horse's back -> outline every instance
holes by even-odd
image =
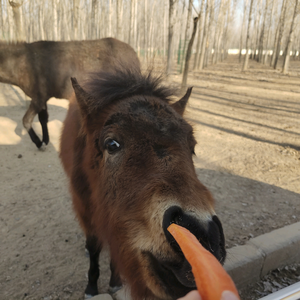
[[[104,39],[85,41],[54,42],[48,41],[41,41],[28,44],[28,53],[27,57],[29,64],[33,66],[31,69],[35,74],[34,78],[39,78],[39,91],[45,98],[56,97],[69,99],[73,92],[70,80],[70,77],[76,77],[79,82],[87,81],[89,73],[104,70],[110,71],[120,64],[126,67],[130,67],[139,68],[139,60],[134,50],[130,45],[113,38],[104,38]]]

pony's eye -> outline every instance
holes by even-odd
[[[121,147],[119,143],[115,140],[111,139],[108,139],[106,140],[104,145],[106,150],[107,150],[109,154],[112,154],[118,151]]]

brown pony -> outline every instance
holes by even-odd
[[[86,246],[90,255],[90,265],[86,295],[90,296],[98,294],[97,283],[99,276],[98,258],[102,247],[107,244],[110,252],[112,273],[110,283],[111,288],[119,287],[123,284],[130,288],[132,299],[177,299],[196,287],[189,265],[176,242],[166,230],[172,222],[188,228],[221,263],[225,258],[224,237],[221,224],[214,211],[214,201],[210,193],[197,179],[192,158],[196,142],[193,135],[193,129],[182,117],[191,91],[191,87],[183,98],[172,104],[173,94],[171,90],[162,86],[160,80],[151,75],[143,76],[138,68],[119,70],[94,74],[92,79],[82,88],[74,77],[72,81],[75,94],[71,102],[62,133],[60,155],[66,172],[70,180],[71,192],[75,211],[86,236]]]

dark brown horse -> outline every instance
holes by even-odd
[[[120,61],[124,63],[123,56],[128,57],[131,65],[133,64],[140,65],[137,56],[133,49],[127,44],[112,38],[106,38],[101,40],[87,41],[55,42],[47,41],[42,41],[31,43],[20,43],[14,44],[0,43],[0,82],[13,84],[21,88],[27,96],[32,99],[29,107],[23,118],[23,124],[36,146],[40,148],[43,143],[47,145],[49,141],[49,137],[47,125],[48,120],[47,101],[52,97],[69,99],[73,91],[69,77],[75,76],[80,80],[85,79],[87,72],[90,72],[109,68]],[[33,129],[32,124],[34,118],[37,114],[42,128],[43,136],[42,142]]]
[[[86,236],[86,246],[90,254],[90,267],[86,295],[94,295],[98,294],[97,281],[99,276],[98,259],[102,247],[107,244],[110,251],[112,275],[110,282],[112,288],[125,284],[130,288],[133,299],[175,299],[196,288],[191,269],[175,241],[167,231],[167,227],[172,223],[176,223],[189,229],[218,260],[223,262],[225,258],[224,237],[221,224],[214,211],[214,201],[209,191],[201,184],[197,178],[192,158],[196,142],[193,135],[193,128],[184,120],[183,115],[191,90],[190,88],[183,98],[171,105],[172,91],[162,86],[159,79],[142,75],[139,70],[127,68],[113,72],[102,72],[97,74],[82,88],[74,77],[72,81],[75,94],[70,103],[61,138],[61,157],[65,171],[70,179],[71,192],[75,211]]]

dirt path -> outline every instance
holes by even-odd
[[[196,151],[195,163],[200,180],[211,190],[216,200],[216,210],[223,223],[228,247],[243,243],[250,238],[300,220],[300,137],[300,79],[297,73],[286,76],[251,61],[250,71],[242,74],[235,58],[230,58],[224,63],[211,67],[201,73],[194,73],[189,82],[194,88],[187,114],[188,119],[193,123],[198,144]],[[24,94],[17,89],[13,90],[9,85],[0,84],[0,163],[1,173],[0,192],[0,299],[78,299],[82,297],[85,284],[88,261],[84,254],[84,237],[74,217],[67,189],[67,184],[57,154],[60,128],[67,110],[67,101],[63,100],[51,99],[49,103],[50,122],[49,127],[51,142],[44,152],[37,150],[23,129],[21,121],[25,110]],[[108,278],[108,264],[102,263],[100,288],[102,293],[107,290]],[[37,132],[41,132],[39,125],[35,123]],[[174,82],[179,81],[180,77],[174,77]],[[105,253],[100,261],[105,260]],[[292,63],[299,68],[300,64]]]

